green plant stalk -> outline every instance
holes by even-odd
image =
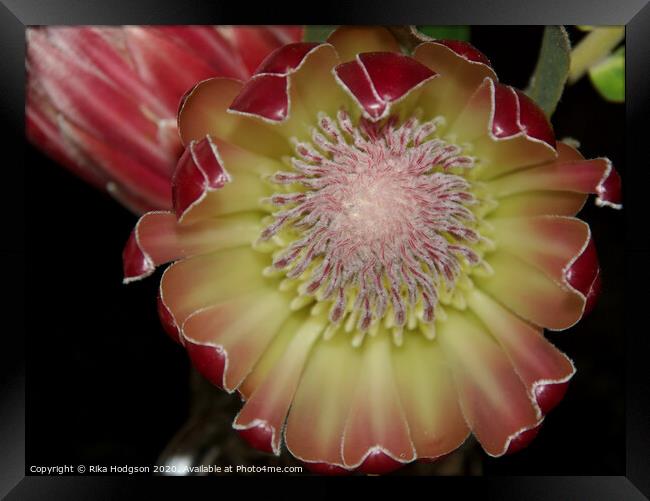
[[[625,34],[625,30],[624,26],[613,26],[609,27],[596,28],[592,31],[572,50],[570,68],[568,81],[571,85],[578,80],[594,65],[598,63],[608,56],[611,51],[624,39]]]
[[[547,117],[551,117],[562,95],[567,78],[570,64],[570,42],[564,26],[546,26],[544,32],[538,60],[529,85],[525,93],[534,100],[544,111]]]

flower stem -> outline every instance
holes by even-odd
[[[572,50],[569,76],[568,80],[571,85],[579,80],[588,70],[591,67],[606,57],[624,38],[625,34],[625,30],[624,26],[612,26],[608,27],[596,28],[591,32]]]

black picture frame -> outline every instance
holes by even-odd
[[[626,240],[626,333],[627,355],[626,408],[626,475],[616,477],[562,477],[444,478],[433,479],[443,488],[461,496],[471,490],[489,498],[538,500],[549,499],[643,499],[650,495],[650,391],[646,357],[650,354],[645,313],[650,295],[646,285],[650,280],[647,262],[650,252],[650,239],[645,209],[648,165],[647,142],[642,133],[650,129],[650,77],[647,69],[650,58],[650,5],[644,0],[607,1],[603,0],[550,0],[533,4],[513,0],[434,2],[365,0],[304,11],[293,4],[254,7],[236,2],[151,0],[132,2],[124,0],[105,2],[98,0],[2,0],[0,7],[0,61],[2,65],[0,84],[0,106],[3,129],[4,179],[1,254],[5,266],[4,289],[9,292],[1,304],[4,329],[3,352],[0,425],[0,496],[8,494],[10,499],[73,498],[114,498],[134,485],[134,480],[127,477],[49,477],[25,476],[25,372],[23,336],[26,315],[35,314],[26,302],[25,271],[29,269],[30,254],[24,243],[30,228],[24,217],[24,208],[29,199],[29,187],[24,184],[25,164],[20,159],[25,147],[24,129],[25,27],[31,25],[82,24],[398,24],[541,24],[626,25],[626,157],[625,202]],[[153,479],[138,477],[137,481],[150,483]]]

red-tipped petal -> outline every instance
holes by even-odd
[[[576,372],[571,360],[543,337],[542,329],[534,327],[520,318],[488,296],[476,289],[468,297],[468,305],[495,337],[508,357],[515,371],[526,387],[531,397],[535,398],[542,413],[545,414],[559,402],[564,394],[569,380]]]
[[[530,264],[518,256],[505,250],[499,249],[488,256],[488,261],[494,271],[494,275],[487,278],[477,276],[473,277],[479,287],[512,311],[535,325],[553,330],[563,330],[572,326],[581,319],[584,311],[584,297],[571,288],[566,286],[558,279],[551,276],[536,265]]]
[[[233,423],[235,429],[244,430],[263,427],[254,433],[255,438],[265,432],[265,449],[279,455],[283,425],[297,388],[306,362],[313,346],[328,323],[324,317],[314,317],[295,324],[292,319],[282,325],[281,332],[273,340],[257,363],[254,370],[246,376],[246,381],[258,379],[259,384],[251,394],[249,389],[256,384],[254,380],[250,384],[244,383],[239,388],[243,395],[248,395],[245,404]],[[260,378],[257,371],[264,371],[264,367],[269,365],[269,359],[276,351],[281,350],[280,346],[286,346],[281,358]],[[285,333],[289,333],[293,338],[285,345]],[[269,322],[268,318],[264,321]]]
[[[210,382],[219,388],[223,388],[223,377],[226,360],[226,356],[220,348],[212,346],[196,344],[190,341],[186,340],[185,347],[193,365],[198,372]]]
[[[179,160],[177,167],[172,180],[173,205],[177,216],[180,220],[184,213],[194,204],[201,200],[206,192],[222,188],[230,179],[228,174],[222,166],[215,147],[210,137],[206,137],[199,141],[191,141],[188,147]]]
[[[350,407],[343,439],[342,454],[345,467],[360,467],[371,457],[366,468],[369,473],[375,468],[394,468],[393,463],[383,460],[383,455],[392,457],[396,462],[407,463],[416,459],[417,454],[409,433],[409,427],[401,402],[391,355],[392,343],[387,333],[381,333],[375,337],[365,338],[359,378],[356,384],[354,399]],[[374,454],[381,450],[381,455]]]
[[[369,119],[377,120],[383,117],[393,102],[399,100],[423,82],[437,74],[415,59],[396,53],[386,52],[360,53],[356,60],[339,65],[335,70],[338,77],[343,84],[356,99]]]
[[[598,188],[598,192],[600,204],[605,205],[610,205],[616,208],[620,208],[622,203],[621,184],[621,178],[617,171],[612,167],[607,178],[602,183]]]
[[[244,245],[179,260],[167,267],[162,276],[160,286],[161,294],[168,308],[179,326],[183,327],[183,323],[191,314],[228,301],[263,287],[265,282],[260,272],[265,265],[264,255]],[[193,339],[201,344],[211,344],[215,346],[220,344],[209,339]],[[184,330],[183,334],[187,339],[188,333]]]
[[[566,279],[571,286],[582,293],[586,297],[589,293],[598,274],[599,267],[597,254],[593,239],[590,239],[585,249],[569,268],[565,273]]]
[[[438,458],[445,454],[455,450],[465,441],[470,431],[464,419],[459,405],[457,392],[443,352],[438,344],[422,335],[407,336],[400,348],[392,353],[401,404],[408,422],[410,436],[419,458]]]
[[[515,370],[509,358],[495,339],[475,317],[450,309],[447,320],[441,323],[440,328],[437,332],[437,342],[439,342],[454,375],[454,379],[464,417],[485,451],[492,456],[500,456],[506,452],[511,437],[521,431],[538,425],[541,414],[532,401],[530,393]]]
[[[556,146],[555,136],[551,124],[543,111],[532,99],[527,96],[520,90],[514,89],[519,101],[519,119],[521,130],[531,137],[545,142],[555,149]]]
[[[180,344],[183,344],[181,338],[179,330],[174,319],[169,310],[162,299],[159,292],[157,299],[157,309],[160,321],[162,325],[165,332],[169,335],[171,339]]]
[[[137,233],[135,228],[131,233],[129,238],[123,250],[122,258],[123,260],[123,271],[124,281],[126,282],[143,278],[149,275],[154,271],[155,267],[150,257],[143,252],[137,240]]]
[[[245,429],[238,429],[237,431],[242,438],[251,446],[261,451],[274,454],[273,445],[274,428],[265,423],[260,423]]]
[[[400,98],[416,86],[436,75],[433,71],[414,59],[400,54],[387,52],[359,54],[359,59],[365,68],[375,89],[381,98],[388,103]]]
[[[546,414],[558,405],[565,395],[568,389],[569,381],[553,384],[540,384],[535,389],[535,398],[543,414]]]
[[[541,426],[541,423],[535,427],[524,431],[518,434],[512,438],[505,454],[510,454],[515,453],[523,449],[528,446],[537,435]]]
[[[440,39],[432,42],[446,46],[460,56],[469,61],[480,63],[491,66],[489,59],[481,52],[468,42],[457,40],[450,40]]]
[[[496,82],[494,85],[494,114],[492,122],[492,133],[495,137],[500,138],[511,137],[521,132],[519,125],[519,108],[517,96],[513,88]]]
[[[550,123],[542,110],[527,96],[521,91],[499,83],[495,83],[494,106],[494,115],[492,123],[492,134],[498,138],[507,138],[522,132],[529,137],[545,142],[555,149],[556,145],[555,138]]]
[[[137,256],[139,260],[146,260],[148,273],[155,267],[187,257],[201,255],[224,249],[233,248],[251,243],[259,234],[259,215],[244,212],[222,217],[214,217],[186,225],[179,223],[174,212],[152,211],[140,217],[127,246],[135,245],[137,249],[129,250],[129,256]],[[124,278],[126,283],[142,278],[147,275],[131,275]],[[137,265],[134,271],[141,271]]]
[[[357,471],[367,474],[387,474],[406,465],[393,459],[380,450],[377,449],[370,452],[362,464],[358,467]]]
[[[246,83],[239,94],[230,105],[229,110],[255,116],[276,122],[282,121],[288,117],[289,104],[287,84],[287,80],[286,76],[266,74],[261,74],[254,77]]]
[[[182,322],[183,336],[189,341],[212,346],[219,346],[223,354],[229,358],[223,377],[223,387],[229,392],[234,391],[248,375],[279,331],[282,325],[291,313],[287,298],[268,288],[263,284],[254,294],[225,301],[208,308],[204,308],[194,312]],[[242,423],[241,428],[247,428],[249,424],[257,424],[253,421]],[[262,271],[258,268],[258,273]]]
[[[319,43],[313,42],[301,42],[286,45],[277,49],[268,56],[256,70],[255,74],[268,73],[280,75],[285,75],[299,66],[310,51],[319,45]]]
[[[380,99],[367,76],[357,61],[352,61],[337,66],[335,70],[337,76],[347,89],[353,96],[367,115],[371,118],[378,119],[384,115],[388,105]]]

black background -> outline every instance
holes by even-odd
[[[26,464],[152,464],[186,417],[189,405],[188,364],[184,350],[169,340],[159,326],[155,309],[155,297],[160,272],[144,281],[127,286],[121,284],[121,250],[137,218],[111,199],[86,185],[30,147],[26,157],[27,213],[27,319]],[[624,233],[622,214],[608,209],[597,209],[590,200],[580,216],[590,222],[603,268],[603,293],[595,311],[568,332],[547,333],[549,339],[573,359],[578,369],[563,403],[547,417],[538,437],[527,449],[513,456],[494,459],[484,456],[485,475],[527,474],[614,475],[625,474],[624,362],[623,297]],[[570,136],[581,141],[581,151],[586,157],[609,156],[624,178],[624,106],[605,103],[586,79],[567,90],[553,118],[557,138]],[[535,64],[542,27],[473,27],[472,42],[490,58],[502,82],[524,88]],[[574,41],[581,35],[571,30]]]

